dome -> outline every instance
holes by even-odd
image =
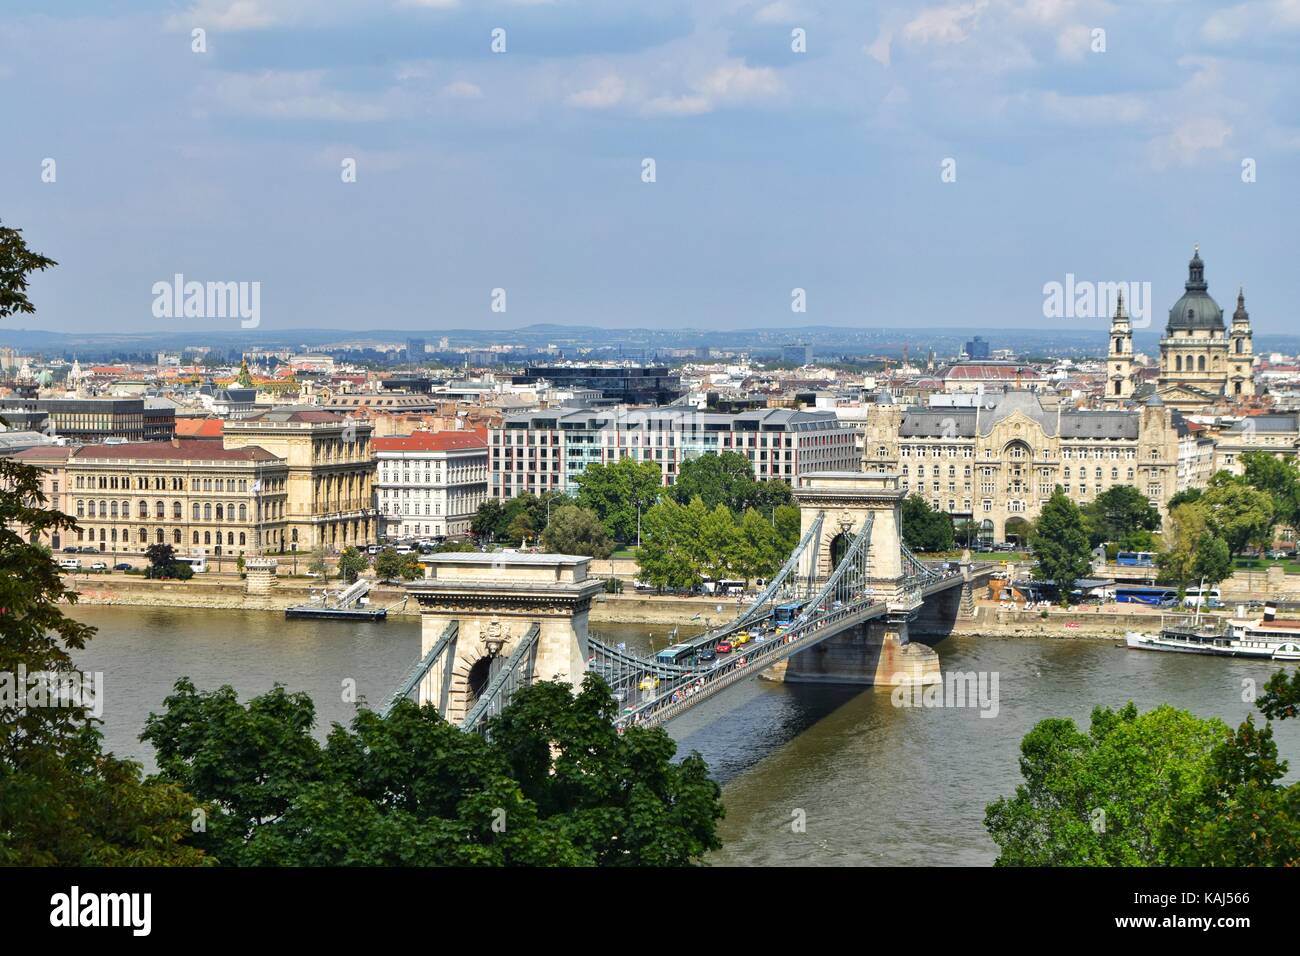
[[[1208,286],[1204,278],[1204,265],[1199,255],[1199,247],[1195,248],[1193,257],[1189,263],[1189,277],[1185,285],[1185,293],[1170,310],[1167,331],[1172,334],[1177,331],[1224,331],[1223,311],[1208,293]]]

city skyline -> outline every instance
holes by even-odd
[[[31,283],[40,318],[10,327],[56,331],[239,333],[239,317],[157,318],[154,287],[178,274],[200,282],[259,284],[258,336],[298,329],[513,330],[541,324],[714,331],[803,327],[1094,330],[1103,343],[1108,317],[1046,318],[1044,286],[1068,280],[1150,283],[1151,329],[1158,329],[1180,294],[1193,244],[1200,243],[1211,294],[1225,306],[1242,285],[1259,335],[1289,333],[1295,288],[1288,241],[1300,134],[1285,93],[1296,85],[1300,14],[1288,3],[1114,5],[1082,2],[887,4],[866,12],[784,2],[690,5],[412,2],[376,5],[208,0],[193,4],[14,4],[0,35],[4,78],[34,92],[10,107],[11,145],[0,158],[3,222],[61,265]],[[805,290],[806,312],[791,312],[795,289]]]

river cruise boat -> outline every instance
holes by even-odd
[[[1300,661],[1300,620],[1281,620],[1276,618],[1273,608],[1268,606],[1261,618],[1247,618],[1242,608],[1231,618],[1194,614],[1163,617],[1159,633],[1131,631],[1126,634],[1126,647],[1135,649],[1249,658],[1276,661]]]

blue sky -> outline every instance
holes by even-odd
[[[1157,325],[1180,292],[1193,242],[1200,243],[1212,292],[1229,311],[1240,281],[1258,331],[1293,332],[1300,271],[1295,268],[1300,154],[1300,0],[1238,3],[1040,0],[870,4],[806,0],[514,2],[507,0],[133,0],[0,0],[0,83],[3,89],[0,219],[61,265],[33,284],[41,320],[13,324],[59,330],[154,329],[151,286],[180,272],[193,281],[259,281],[264,328],[511,328],[539,322],[693,328],[844,326],[1052,327],[1043,314],[1043,285],[1072,273],[1082,280],[1152,282]],[[188,319],[203,328],[238,329],[237,319]],[[790,312],[794,287],[806,289],[807,313]],[[490,311],[492,289],[506,289],[507,312]],[[357,182],[341,182],[343,160],[356,159]],[[505,29],[506,52],[490,51],[493,29]],[[193,29],[206,30],[206,52],[192,52]],[[956,160],[956,182],[941,181],[941,163]],[[642,182],[643,159],[654,158],[656,182]],[[1244,159],[1255,160],[1256,182],[1242,182]],[[806,35],[806,53],[791,50],[795,28]],[[44,160],[55,160],[56,181],[42,182]],[[1096,28],[1105,30],[1105,52],[1093,52]]]

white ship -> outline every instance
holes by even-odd
[[[1250,658],[1277,661],[1300,661],[1300,620],[1277,620],[1274,606],[1267,605],[1261,618],[1246,618],[1243,607],[1231,618],[1205,616],[1198,613],[1193,615],[1164,616],[1159,633],[1131,631],[1126,634],[1126,647],[1136,649]]]

